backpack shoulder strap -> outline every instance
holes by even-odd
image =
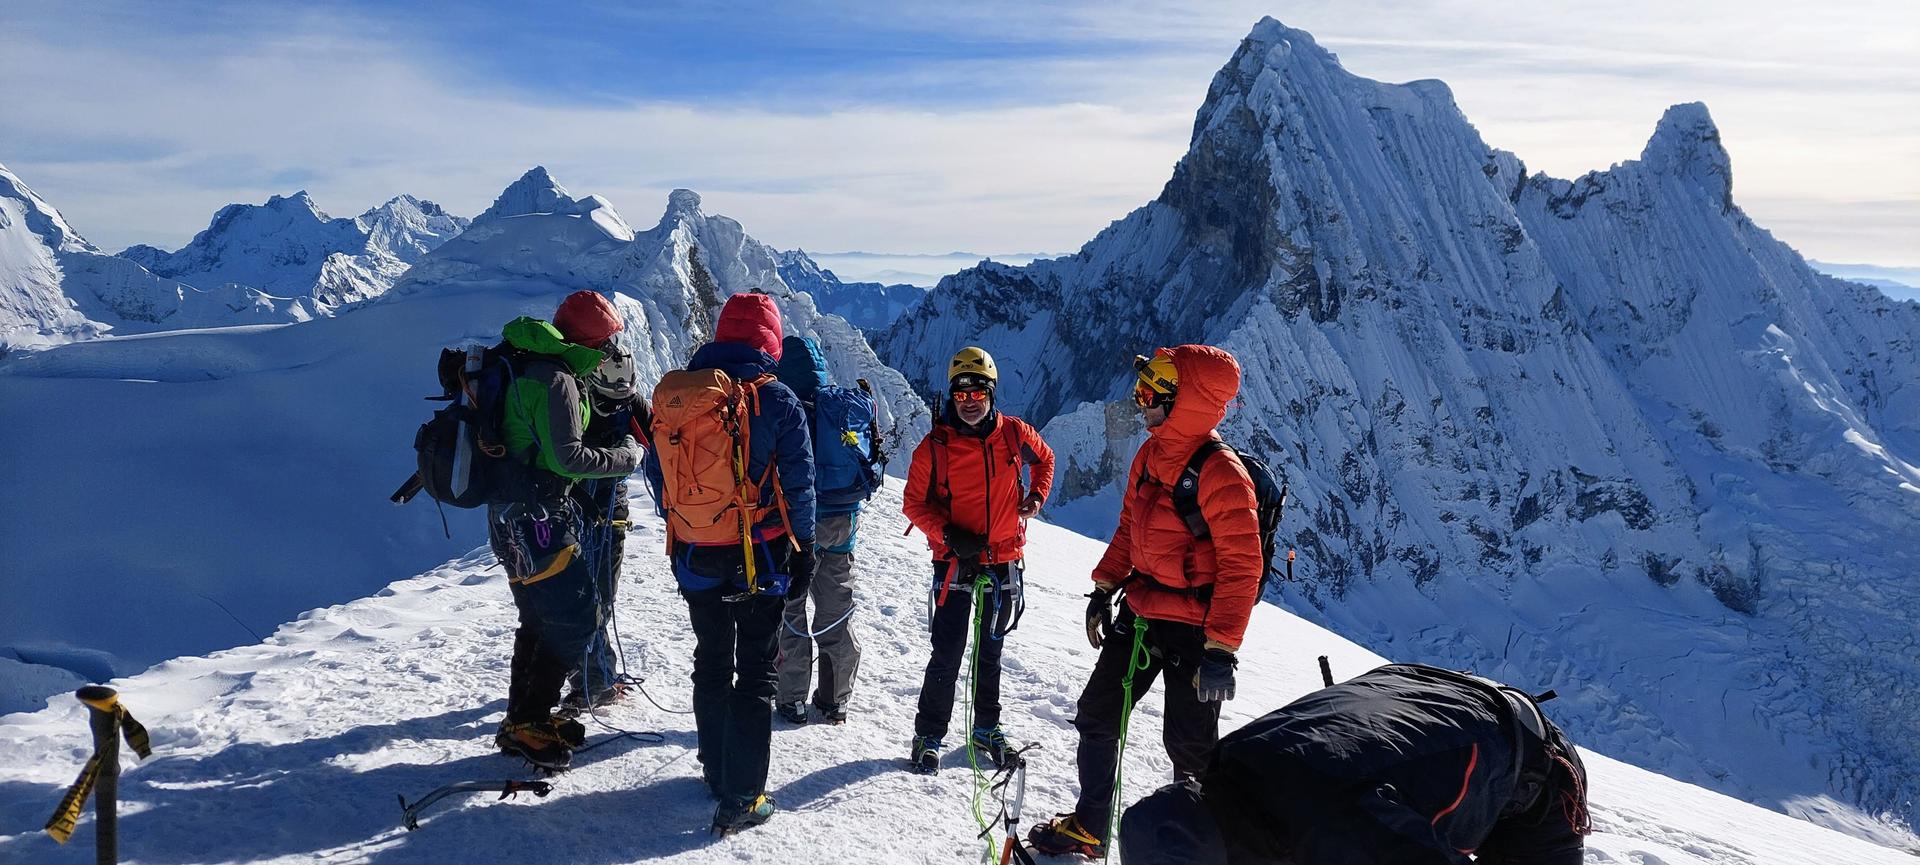
[[[951,493],[948,484],[948,468],[949,456],[947,452],[950,434],[949,430],[937,422],[928,435],[931,445],[931,472],[927,495],[928,503],[951,509]]]
[[[1201,470],[1213,454],[1222,451],[1233,452],[1233,447],[1217,439],[1211,439],[1199,446],[1189,459],[1170,491],[1173,507],[1196,539],[1210,539],[1211,533],[1199,504],[1199,487]]]
[[[882,434],[880,428],[879,404],[880,400],[871,383],[866,378],[858,378],[856,382],[859,390],[875,403],[871,427],[870,438],[871,443],[869,461],[876,464],[883,462],[882,458]],[[894,432],[897,432],[897,420]]]

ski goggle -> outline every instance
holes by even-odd
[[[956,404],[979,404],[983,405],[988,402],[991,397],[991,392],[983,390],[976,390],[972,391],[953,391],[951,395]]]
[[[1157,362],[1159,358],[1152,358],[1136,355],[1134,359],[1134,367],[1138,378],[1134,390],[1134,401],[1142,408],[1162,404],[1171,407],[1178,384],[1169,378],[1161,369],[1168,364]]]
[[[1174,401],[1174,395],[1170,393],[1162,393],[1153,389],[1144,382],[1136,383],[1133,393],[1133,399],[1137,406],[1144,408],[1159,405],[1170,409]]]

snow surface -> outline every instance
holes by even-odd
[[[396,795],[412,799],[451,781],[532,777],[520,762],[496,754],[490,741],[502,711],[514,614],[502,573],[484,547],[360,601],[310,612],[257,645],[171,661],[113,684],[151,732],[156,756],[121,777],[120,851],[128,865],[168,863],[644,862],[968,862],[981,851],[969,810],[972,782],[964,749],[950,749],[936,778],[907,774],[902,759],[926,655],[925,600],[929,572],[922,538],[904,536],[897,484],[877,496],[858,539],[856,628],[864,656],[848,725],[776,728],[769,788],[783,809],[768,825],[722,840],[705,834],[713,805],[699,779],[691,717],[668,712],[688,706],[692,639],[650,518],[630,540],[617,618],[629,670],[645,675],[654,707],[640,697],[603,711],[591,735],[600,740],[615,728],[658,732],[661,743],[618,740],[581,755],[576,769],[557,778],[552,796],[496,801],[490,793],[444,800],[426,813],[417,832],[403,830]],[[1912,857],[1587,752],[1595,827],[1586,861],[1640,865],[1911,865]],[[1072,705],[1093,663],[1080,626],[1081,595],[1103,545],[1091,539],[1036,522],[1031,527],[1028,611],[1006,650],[1005,724],[1016,739],[1039,742],[1028,777],[1025,825],[1070,806],[1074,794]],[[63,695],[42,711],[0,717],[0,861],[42,863],[91,862],[89,817],[70,845],[58,847],[38,829],[90,749],[84,709]],[[1227,704],[1222,726],[1229,730],[1318,686],[1315,655],[1327,655],[1337,677],[1356,674],[1384,660],[1273,605],[1259,607],[1241,655],[1239,698]],[[1166,781],[1172,769],[1160,745],[1161,697],[1152,693],[1139,706],[1126,756],[1127,799],[1137,799]],[[1580,687],[1575,681],[1542,681],[1539,686]]]
[[[1581,741],[1756,802],[1920,850],[1920,582],[1920,391],[1920,307],[1815,272],[1733,203],[1731,161],[1704,105],[1669,108],[1639,158],[1572,181],[1529,174],[1517,156],[1488,147],[1437,80],[1388,85],[1351,75],[1307,34],[1265,18],[1216,76],[1194,123],[1193,144],[1158,198],[1112,224],[1074,255],[1018,267],[985,263],[949,277],[875,343],[886,360],[931,395],[955,346],[981,344],[999,361],[1001,407],[1039,424],[1061,458],[1060,486],[1047,518],[1092,535],[1111,531],[1121,478],[1144,431],[1127,401],[1133,355],[1164,345],[1207,341],[1235,352],[1245,376],[1225,434],[1289,475],[1293,497],[1281,535],[1299,551],[1299,581],[1272,596],[1380,652],[1481,669],[1519,681],[1571,678],[1583,683],[1557,708]]]

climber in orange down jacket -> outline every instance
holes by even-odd
[[[1017,623],[1023,605],[1025,520],[1036,514],[1045,503],[1053,482],[1054,454],[1030,425],[996,407],[997,367],[989,353],[971,345],[958,352],[949,363],[947,400],[932,430],[915,449],[904,495],[904,513],[927,537],[934,561],[929,607],[932,650],[924,676],[909,754],[910,769],[924,774],[936,773],[952,714],[954,689],[970,638],[977,647],[971,678],[973,718],[967,735],[970,749],[999,766],[1011,758],[1011,746],[1000,724],[999,682],[1004,639]],[[970,624],[974,583],[981,583],[979,627]]]
[[[1227,351],[1205,345],[1183,345],[1137,360],[1134,397],[1150,433],[1129,470],[1118,526],[1095,572],[1087,615],[1087,636],[1100,653],[1080,700],[1074,723],[1080,734],[1077,757],[1081,791],[1075,810],[1033,828],[1028,838],[1036,849],[1053,854],[1104,856],[1123,712],[1127,711],[1122,684],[1134,647],[1135,631],[1144,628],[1145,666],[1134,673],[1131,698],[1136,702],[1165,673],[1164,741],[1177,776],[1196,777],[1207,765],[1216,741],[1220,704],[1233,696],[1235,661],[1266,567],[1258,526],[1254,486],[1234,450],[1217,449],[1200,467],[1196,499],[1211,537],[1198,538],[1175,508],[1171,489],[1201,446],[1220,438],[1216,430],[1240,387],[1239,365]]]

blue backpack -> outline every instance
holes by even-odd
[[[848,502],[867,499],[880,486],[884,459],[881,449],[881,434],[876,425],[877,403],[867,382],[861,378],[858,389],[831,385],[818,388],[813,401],[813,435],[816,472],[815,488],[822,501]]]

